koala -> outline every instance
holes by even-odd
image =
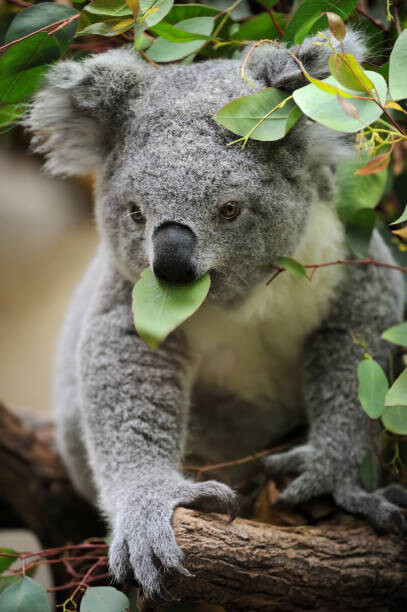
[[[170,599],[163,582],[167,571],[188,575],[170,523],[177,505],[237,515],[236,495],[228,484],[212,480],[197,482],[185,478],[180,467],[185,449],[209,464],[237,458],[265,448],[304,423],[310,426],[306,443],[263,460],[266,474],[293,473],[297,476],[282,492],[281,499],[293,505],[321,494],[331,494],[340,507],[367,518],[378,531],[405,525],[401,509],[407,502],[406,492],[395,484],[369,494],[361,488],[359,466],[369,447],[368,422],[358,400],[356,369],[364,353],[352,336],[365,340],[370,353],[386,368],[389,349],[379,336],[384,329],[403,320],[403,283],[399,272],[374,266],[338,265],[317,269],[311,281],[281,274],[267,286],[279,257],[288,255],[308,265],[352,258],[332,198],[336,162],[350,150],[342,135],[302,118],[284,139],[274,142],[250,141],[245,149],[226,146],[233,136],[212,117],[227,102],[254,91],[240,76],[241,59],[215,59],[188,65],[151,66],[130,48],[120,48],[78,62],[67,60],[51,68],[23,123],[33,132],[33,150],[46,156],[45,169],[55,176],[77,176],[97,170],[95,195],[100,244],[71,303],[57,353],[54,394],[59,448],[77,490],[98,507],[111,525],[110,568],[118,581],[137,580],[147,595]],[[201,307],[153,352],[137,335],[131,313],[131,288],[148,265],[163,282],[189,284],[209,271],[211,282],[209,295]],[[304,84],[301,71],[286,50],[265,44],[254,51],[246,68],[249,79],[260,88],[277,87],[289,92]],[[326,78],[328,49],[307,40],[301,46],[297,54],[313,77]],[[344,50],[363,60],[365,50],[358,33],[348,32]],[[370,255],[383,262],[393,262],[381,237],[375,232]]]

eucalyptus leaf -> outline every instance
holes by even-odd
[[[199,50],[204,41],[200,40],[193,41],[181,44],[169,41],[159,36],[154,42],[148,50],[146,54],[152,61],[164,63],[181,59]],[[176,24],[177,28],[196,34],[200,34],[206,36],[210,36],[214,27],[214,19],[211,17],[198,17],[184,20]]]
[[[328,60],[329,68],[332,75],[337,81],[341,85],[351,90],[359,92],[365,92],[373,89],[373,83],[366,75],[354,56],[348,53],[337,53],[330,56]]]
[[[125,0],[95,0],[83,8],[88,13],[99,15],[107,15],[111,17],[121,17],[132,16],[132,12]]]
[[[177,24],[181,21],[184,21],[188,19],[199,17],[214,17],[219,14],[219,10],[205,5],[195,4],[176,4],[172,6],[170,11],[165,18],[165,22],[173,25]]]
[[[183,43],[190,42],[196,40],[216,40],[215,38],[208,36],[196,33],[189,32],[181,29],[170,24],[165,23],[161,23],[151,28],[150,27],[151,32],[160,36],[172,42]]]
[[[4,572],[9,567],[16,561],[16,557],[3,556],[2,553],[8,554],[17,555],[16,551],[12,549],[6,548],[0,548],[0,573]]]
[[[178,327],[198,309],[207,296],[210,286],[210,277],[208,273],[189,285],[180,285],[165,283],[157,279],[149,267],[143,271],[140,279],[133,288],[133,311],[135,326],[139,335],[151,348],[156,349],[161,342],[174,330]]]
[[[382,417],[382,421],[385,427],[390,431],[397,434],[402,435],[407,435],[407,406],[392,406],[388,407]]]
[[[407,347],[407,321],[398,325],[391,327],[384,332],[381,337],[385,340],[395,344]]]
[[[174,0],[140,0],[139,9],[139,17],[135,25],[134,34],[135,38],[136,38],[147,29],[161,22],[168,14],[172,8]]]
[[[129,601],[126,595],[113,587],[107,586],[102,586],[100,587],[88,587],[81,601],[80,608],[80,612],[127,612],[129,609]]]
[[[257,15],[241,25],[241,26],[237,33],[232,37],[236,40],[243,41],[252,41],[264,39],[276,39],[280,37],[279,33],[273,21],[268,13],[262,13]],[[273,14],[279,26],[284,26],[284,21],[280,15],[276,13]]]
[[[293,94],[294,100],[304,113],[312,119],[332,129],[344,132],[355,132],[361,130],[365,125],[369,125],[378,119],[382,113],[381,108],[374,102],[370,100],[366,100],[352,99],[352,104],[357,110],[360,120],[350,116],[347,114],[335,96],[321,90],[312,84],[311,84],[296,90]],[[380,74],[371,71],[366,71],[366,75],[374,84],[378,92],[381,103],[384,105],[386,100],[387,88],[386,82]],[[360,95],[360,92],[355,92],[343,87],[331,76],[321,82],[344,89],[345,92],[351,95]]]
[[[13,575],[0,576],[0,594],[10,587],[11,586],[21,580],[21,576],[19,575],[15,575],[11,574]]]
[[[39,88],[42,81],[43,76],[48,69],[48,65],[37,65],[43,61],[42,51],[47,42],[47,33],[38,33],[16,44],[8,49],[2,57],[0,61],[0,101],[9,104],[13,104],[25,100]]]
[[[362,209],[357,211],[356,211],[346,224],[346,236],[348,245],[355,255],[361,258],[368,258],[370,243],[375,224],[376,218],[374,211],[370,209]]]
[[[364,410],[370,418],[375,419],[379,418],[385,412],[385,397],[389,387],[386,375],[380,365],[372,359],[365,359],[358,366],[359,391],[358,393],[360,401]]]
[[[213,118],[216,122],[226,127],[232,132],[241,136],[246,136],[267,113],[287,98],[287,93],[275,88],[267,88],[250,95],[241,97],[233,100],[220,109]],[[296,107],[295,103],[290,99],[283,107],[275,112],[258,126],[251,136],[254,140],[267,141],[277,140],[283,137],[288,131],[287,127],[292,127],[300,115],[290,116],[290,114]]]
[[[322,13],[328,11],[337,13],[343,20],[347,18],[357,5],[358,0],[305,0],[298,8],[290,21],[285,33],[283,40],[288,42],[301,43],[307,35],[327,29],[328,23],[326,16],[321,17]]]
[[[280,257],[278,260],[278,265],[282,268],[288,271],[293,277],[298,278],[303,278],[306,274],[306,270],[302,264],[296,260],[292,258],[288,257]]]
[[[376,489],[378,485],[379,468],[377,459],[375,455],[371,450],[363,457],[360,467],[360,475],[362,483],[365,489],[369,491],[372,491]]]
[[[354,158],[340,161],[337,166],[335,181],[335,191],[334,195],[335,203],[342,221],[349,221],[358,210],[366,208],[375,208],[382,196],[385,188],[388,173],[387,169],[378,173],[366,176],[356,175],[355,173],[359,168],[363,167],[369,158],[366,156],[362,156],[358,159]]]
[[[21,117],[25,110],[25,105],[21,104],[10,104],[8,105],[0,105],[0,128],[3,128],[14,123]]]
[[[400,375],[392,385],[387,393],[385,400],[385,406],[407,406],[407,367]]]
[[[107,37],[111,37],[116,36],[129,30],[134,26],[134,20],[131,16],[127,18],[118,20],[116,19],[111,19],[100,22],[94,23],[84,28],[78,32],[78,36],[87,35],[98,35]]]
[[[391,96],[395,101],[407,98],[407,30],[404,30],[400,35],[396,41],[390,56],[389,69],[389,87]]]
[[[402,214],[394,221],[391,223],[390,224],[390,225],[394,225],[402,223],[407,221],[407,204]]]
[[[52,2],[43,2],[26,8],[15,16],[5,36],[5,43],[9,43],[34,32],[41,28],[71,17],[79,13],[78,9]],[[56,59],[66,51],[74,36],[77,26],[76,19],[73,22],[57,31],[55,34],[49,37],[42,51],[43,54],[49,54],[48,61],[52,61]]]
[[[0,610],[6,612],[50,612],[50,608],[47,595],[45,589],[37,582],[28,577],[24,577],[1,593],[0,598]]]

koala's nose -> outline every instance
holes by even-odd
[[[195,243],[195,236],[191,229],[183,225],[174,223],[167,223],[160,226],[153,234],[153,246],[154,250],[153,271],[157,278],[163,281],[181,284],[188,284],[197,279],[192,263],[192,256]]]

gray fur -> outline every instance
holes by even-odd
[[[47,170],[56,175],[77,175],[99,168],[96,192],[96,214],[102,243],[73,299],[58,351],[55,388],[59,447],[77,488],[102,509],[114,530],[109,562],[118,581],[135,577],[149,595],[162,593],[163,570],[182,570],[182,553],[175,541],[171,525],[172,513],[177,504],[235,513],[235,496],[227,485],[214,481],[193,484],[179,473],[180,461],[186,447],[208,461],[234,458],[259,449],[308,417],[311,429],[307,445],[265,460],[268,473],[294,471],[301,475],[282,493],[285,501],[296,503],[319,493],[332,493],[339,504],[386,528],[402,517],[396,504],[407,500],[395,490],[367,494],[359,488],[359,464],[368,447],[367,422],[357,398],[356,367],[362,356],[361,348],[353,343],[348,328],[365,338],[374,357],[385,364],[389,348],[378,338],[383,329],[402,320],[401,278],[395,273],[374,267],[349,266],[334,278],[327,308],[315,301],[317,318],[297,347],[289,347],[290,329],[281,326],[279,341],[262,333],[275,316],[265,308],[257,328],[253,317],[241,322],[246,305],[270,276],[270,266],[282,255],[292,255],[303,239],[318,201],[332,207],[332,165],[346,149],[340,135],[302,120],[281,142],[267,143],[250,141],[245,151],[225,146],[232,136],[211,119],[215,112],[230,100],[253,91],[239,76],[241,61],[219,60],[155,68],[142,62],[133,51],[122,48],[78,63],[67,61],[53,68],[24,122],[34,134],[33,148],[47,156]],[[192,229],[196,237],[192,263],[200,276],[210,269],[212,284],[207,304],[153,353],[136,335],[131,314],[131,290],[142,269],[153,262],[152,234],[164,222],[182,223]],[[239,395],[204,379],[201,356],[192,338],[207,335],[200,323],[211,309],[227,322],[234,342],[251,343],[256,335],[276,380],[275,391]],[[290,91],[302,78],[291,58],[276,48],[263,46],[248,65],[248,76],[260,86],[283,85]],[[314,75],[326,77],[326,50],[305,41],[297,55]],[[220,222],[217,207],[227,199],[240,200],[243,212],[233,223]],[[127,206],[132,200],[140,206],[146,218],[145,225],[135,225]],[[220,328],[216,355],[224,366],[231,358]],[[288,305],[300,321],[310,314],[301,310],[294,285]],[[380,238],[376,237],[371,254],[384,261],[390,257]],[[364,53],[357,35],[350,33],[346,48],[361,57]],[[302,371],[295,375],[291,365],[304,352]],[[274,370],[286,359],[288,376],[279,377]],[[279,284],[270,287],[278,306]],[[186,426],[192,397],[191,427]],[[314,228],[315,243],[322,238]]]

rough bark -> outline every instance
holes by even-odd
[[[238,518],[230,525],[224,516],[204,514],[180,508],[175,511],[174,524],[177,541],[186,553],[185,566],[196,575],[196,579],[171,578],[167,585],[173,594],[191,602],[205,601],[222,606],[227,610],[255,610],[288,612],[305,610],[334,611],[360,610],[397,612],[407,608],[407,544],[397,535],[377,537],[369,527],[318,526],[284,527]],[[104,526],[95,510],[76,494],[52,443],[52,427],[31,429],[0,405],[0,528],[23,524],[36,533],[44,547],[61,546],[67,541],[78,542],[88,537],[103,535]],[[157,605],[141,601],[141,610],[155,609]],[[55,581],[67,580],[55,574]]]
[[[205,601],[222,605],[228,610],[296,612],[304,610],[337,611],[363,610],[376,611],[399,611],[407,609],[407,544],[398,536],[379,537],[367,526],[352,529],[345,527],[283,527],[239,519],[230,524],[220,515],[204,515],[187,509],[178,509],[175,514],[174,523],[177,540],[186,553],[185,566],[198,577],[195,581],[183,579],[169,584],[172,593],[192,601]],[[149,609],[144,603],[142,610]]]

